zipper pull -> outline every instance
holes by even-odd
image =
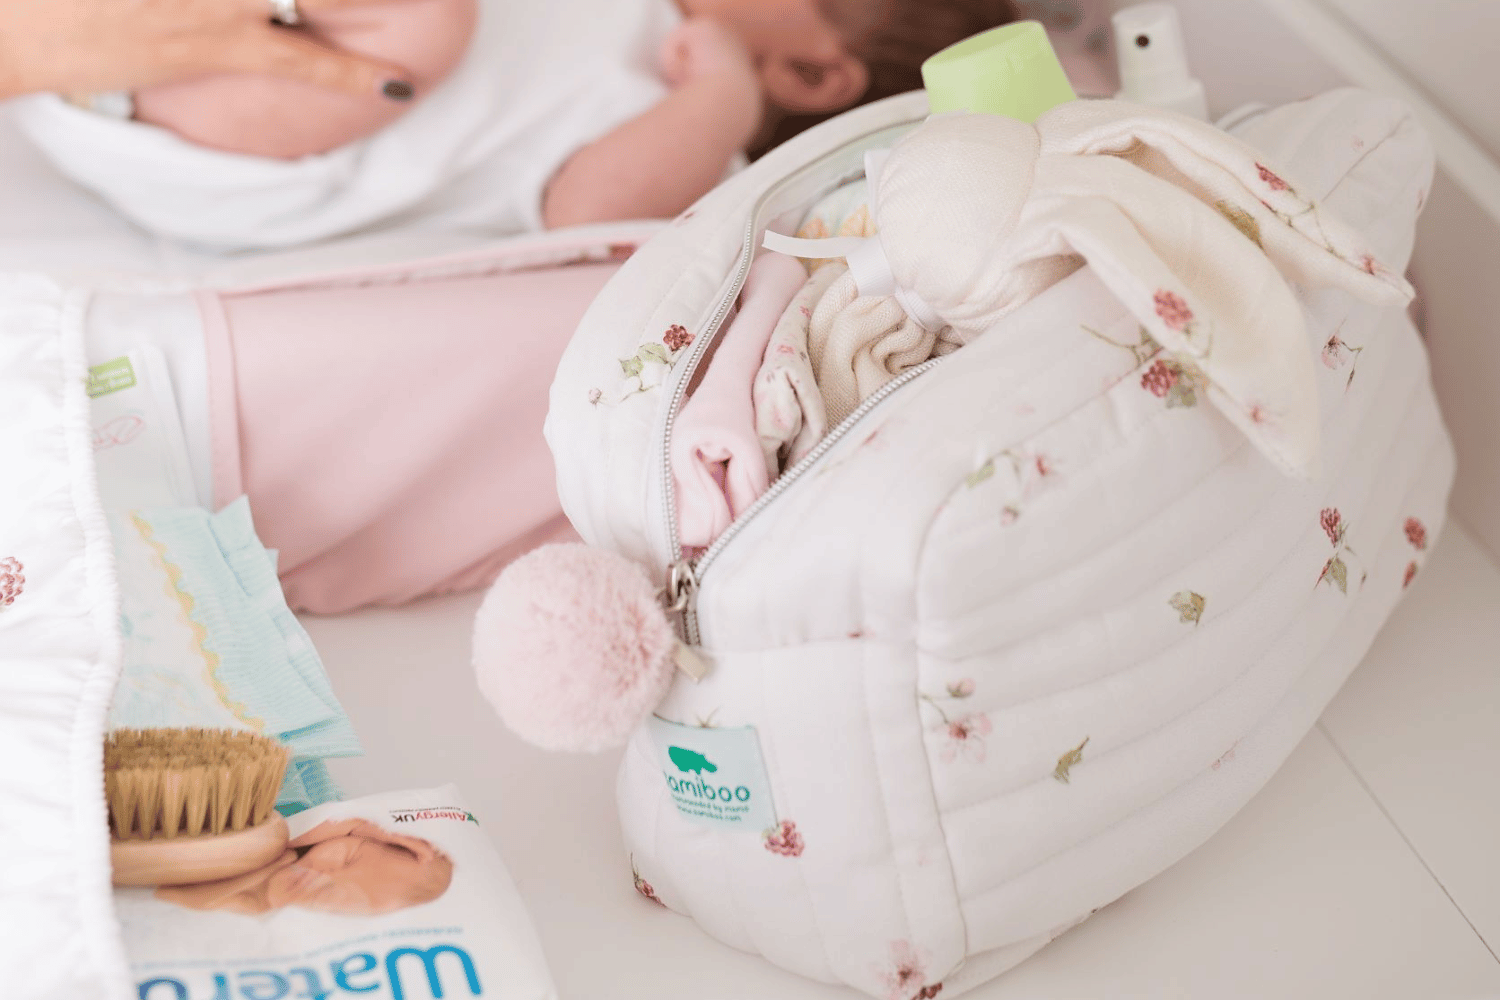
[[[677,669],[689,677],[696,683],[706,677],[710,669],[709,663],[692,647],[684,643],[678,642],[673,658]]]
[[[670,613],[682,614],[690,604],[698,583],[693,562],[686,559],[679,559],[670,566],[666,586],[663,591],[666,610]]]
[[[668,613],[677,614],[683,621],[684,631],[686,612],[692,601],[698,584],[694,562],[680,558],[669,567],[667,583],[663,591],[663,602]],[[710,663],[699,652],[685,642],[678,642],[673,655],[673,661],[676,667],[696,683],[702,680],[710,670]]]

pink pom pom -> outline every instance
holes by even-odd
[[[542,546],[515,561],[499,576],[476,615],[474,661],[479,686],[508,727],[524,739],[546,749],[591,752],[623,744],[633,730],[665,696],[673,678],[673,653],[678,639],[656,597],[656,589],[641,566],[610,551],[575,543]]]

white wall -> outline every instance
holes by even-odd
[[[1309,0],[1333,11],[1438,104],[1495,157],[1500,158],[1500,0]]]

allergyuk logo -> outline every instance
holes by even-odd
[[[477,818],[469,811],[456,807],[431,807],[420,809],[403,809],[390,811],[393,822],[404,823],[435,819],[448,819],[478,824]]]

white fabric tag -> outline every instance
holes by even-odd
[[[163,351],[145,344],[133,348],[128,354],[91,367],[88,386],[94,450],[101,500],[106,511],[162,507],[195,506],[198,501],[182,425]]]
[[[725,728],[684,726],[652,716],[648,724],[657,749],[663,780],[680,814],[690,822],[760,834],[776,825],[774,807],[756,732],[753,727]]]

